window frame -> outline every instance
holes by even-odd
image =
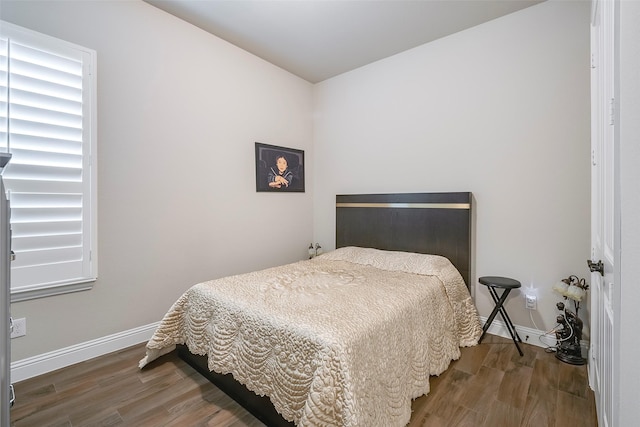
[[[98,270],[97,241],[97,95],[97,55],[95,50],[90,49],[0,20],[0,37],[9,44],[11,40],[50,53],[62,56],[64,52],[71,52],[82,57],[82,179],[82,233],[82,277],[70,278],[49,282],[44,282],[11,287],[11,302],[15,302],[92,289],[97,277]],[[7,146],[3,149],[11,151],[10,130],[7,125]],[[11,120],[10,99],[7,103],[7,124]],[[9,92],[11,83],[7,77],[7,92]],[[8,63],[11,52],[7,57]]]

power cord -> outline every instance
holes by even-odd
[[[556,332],[559,330],[558,327],[563,326],[562,324],[558,323],[550,330],[538,336],[539,340],[544,346],[545,351],[549,353],[557,352],[557,342],[565,341],[572,338],[574,331],[563,312],[563,316],[567,325],[568,325],[571,331],[569,337],[562,339],[557,339]],[[534,327],[538,330],[540,330],[532,316],[532,312],[533,311],[529,310],[530,320]],[[547,338],[552,335],[554,343],[553,344],[543,341]]]

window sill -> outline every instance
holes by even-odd
[[[52,296],[88,290],[92,289],[95,279],[88,279],[81,282],[77,282],[60,284],[42,285],[31,287],[23,287],[11,290],[11,303],[13,303]]]

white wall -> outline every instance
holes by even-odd
[[[590,135],[589,2],[549,1],[380,61],[315,85],[315,144],[314,237],[328,247],[334,243],[335,195],[353,193],[470,191],[474,193],[476,214],[475,276],[503,275],[519,279],[524,285],[538,288],[538,309],[533,318],[540,330],[555,326],[555,303],[562,299],[550,289],[555,282],[572,274],[589,278],[586,261],[590,253],[590,207],[589,172]],[[534,328],[520,294],[508,300],[507,308],[515,324]],[[482,316],[488,316],[493,305],[486,290],[478,288],[476,301]]]
[[[629,426],[637,424],[639,411],[637,394],[640,387],[640,368],[638,364],[638,355],[640,351],[640,342],[637,336],[637,326],[640,321],[638,306],[640,299],[640,287],[637,282],[640,275],[640,195],[639,187],[640,179],[640,146],[638,142],[640,138],[640,83],[638,76],[640,65],[640,2],[623,0],[619,4],[620,51],[619,56],[619,83],[620,129],[619,138],[620,208],[621,245],[620,264],[619,291],[615,295],[620,298],[619,303],[620,310],[617,340],[620,346],[620,360],[614,364],[616,371],[614,379],[614,400],[620,418],[613,423],[620,426]]]
[[[99,279],[90,291],[12,304],[13,318],[27,318],[27,337],[11,340],[14,361],[159,321],[178,296],[192,284],[210,279],[303,259],[312,236],[312,193],[267,194],[255,192],[254,141],[308,150],[309,159],[312,139],[312,85],[246,52],[140,1],[27,1],[2,1],[1,19],[96,50],[98,55],[98,191]],[[312,188],[311,168],[307,168],[307,189]]]

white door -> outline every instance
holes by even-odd
[[[613,397],[615,352],[618,345],[615,341],[615,330],[614,315],[617,310],[614,297],[615,235],[614,213],[615,138],[616,121],[615,102],[615,38],[614,13],[618,3],[611,0],[592,0],[591,52],[592,56],[591,98],[592,102],[592,168],[591,191],[592,195],[591,262],[595,264],[602,263],[600,269],[591,273],[591,347],[589,363],[590,383],[595,393],[598,416],[598,425],[604,427],[612,427],[615,418]]]

